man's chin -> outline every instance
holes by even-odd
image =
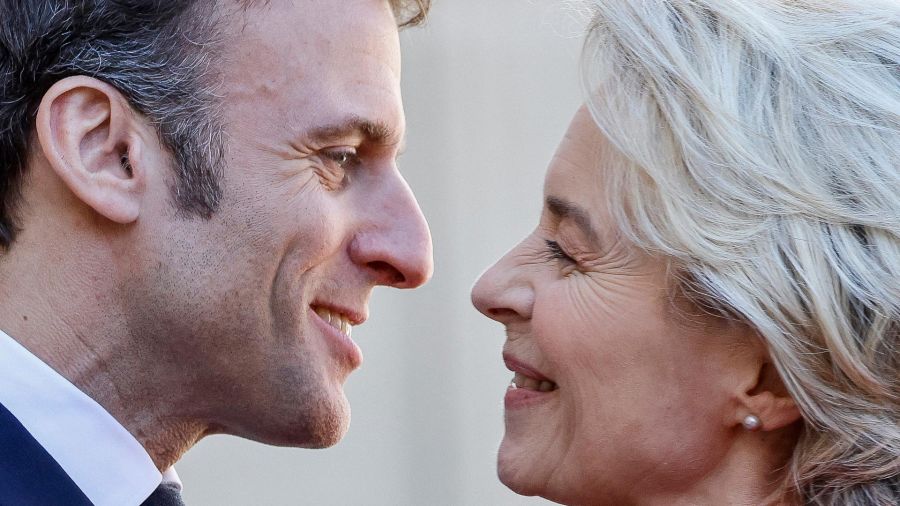
[[[351,414],[349,402],[344,394],[343,389],[340,389],[337,395],[320,399],[312,413],[306,419],[309,424],[309,438],[304,446],[308,448],[325,448],[333,446],[341,440],[349,429]]]
[[[304,442],[295,446],[313,449],[327,448],[336,445],[344,436],[348,432],[350,420],[349,411],[347,409],[346,414],[330,417],[326,419],[320,420],[314,426],[311,431],[307,433],[307,437]]]
[[[288,445],[309,448],[325,448],[333,446],[339,442],[348,431],[350,423],[350,407],[348,401],[342,392],[335,398],[326,398],[320,399],[306,412],[300,414],[301,418],[297,423],[304,429],[294,434],[293,441]]]
[[[322,398],[294,404],[295,411],[277,413],[270,409],[266,410],[232,430],[224,431],[236,436],[275,446],[306,448],[326,448],[337,444],[347,432],[350,422],[350,411],[349,404],[344,396],[340,395],[336,398]],[[247,429],[242,432],[241,427]]]

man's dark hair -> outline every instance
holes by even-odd
[[[216,209],[222,193],[220,182],[224,149],[216,93],[215,57],[219,48],[215,23],[216,2],[211,0],[0,0],[0,246],[9,248],[17,233],[16,212],[37,110],[44,94],[56,82],[68,76],[83,75],[99,79],[117,88],[136,110],[145,115],[155,127],[161,142],[173,155],[176,177],[172,193],[177,208],[186,215],[209,217]],[[431,0],[389,0],[401,26],[415,25],[424,20]]]
[[[54,83],[68,76],[85,75],[104,81],[118,89],[136,110],[145,115],[156,128],[161,142],[173,155],[177,179],[173,189],[173,196],[178,208],[188,214],[208,216],[215,210],[221,195],[220,174],[223,145],[214,106],[216,99],[210,73],[214,44],[210,12],[198,12],[212,7],[209,2],[184,0],[0,0],[0,244],[8,249],[16,234],[16,209],[38,108],[43,96]]]

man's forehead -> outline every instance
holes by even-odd
[[[232,7],[222,9],[225,17],[236,20],[234,35],[244,35],[255,32],[266,33],[267,29],[280,24],[293,28],[295,37],[303,39],[305,34],[316,33],[329,33],[324,42],[347,40],[348,36],[363,31],[371,31],[371,27],[380,27],[384,34],[399,34],[397,19],[389,2],[384,0],[225,0]],[[323,40],[319,36],[309,38]]]
[[[339,2],[322,2],[315,0],[301,0],[297,2],[273,2],[266,8],[242,9],[228,25],[223,54],[226,65],[232,65],[231,74],[238,79],[260,75],[273,80],[287,79],[293,82],[326,79],[338,75],[342,80],[355,72],[363,80],[368,72],[389,72],[398,80],[400,75],[400,55],[399,34],[390,6],[381,0],[343,0]]]
[[[340,5],[363,5],[368,10],[383,8],[381,15],[363,20],[334,8],[311,15],[290,2],[273,1],[266,9],[249,9],[245,14],[248,23],[243,32],[232,40],[223,71],[224,98],[236,115],[256,115],[264,110],[270,115],[268,120],[283,125],[293,139],[310,135],[325,137],[352,130],[376,140],[400,143],[405,127],[399,85],[399,41],[393,15],[388,4],[379,0],[348,0]],[[304,0],[298,3],[322,7],[333,3]],[[327,18],[332,25],[317,24],[315,16]],[[343,25],[340,19],[348,17],[356,19]],[[361,23],[358,28],[350,29],[356,23]]]

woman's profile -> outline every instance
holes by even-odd
[[[505,398],[505,432],[498,459],[499,478],[512,490],[568,504],[639,505],[824,505],[880,506],[900,504],[900,3],[875,0],[595,0],[581,65],[587,95],[547,172],[540,220],[535,230],[485,273],[473,289],[473,303],[482,313],[506,326],[504,360],[514,376]]]

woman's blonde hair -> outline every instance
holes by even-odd
[[[900,1],[869,0],[590,0],[593,16],[583,54],[583,75],[592,116],[616,149],[603,163],[603,181],[610,208],[623,233],[642,247],[669,256],[678,275],[678,287],[705,308],[749,322],[764,339],[781,376],[804,416],[804,430],[790,461],[784,499],[811,505],[900,505],[900,83]]]

